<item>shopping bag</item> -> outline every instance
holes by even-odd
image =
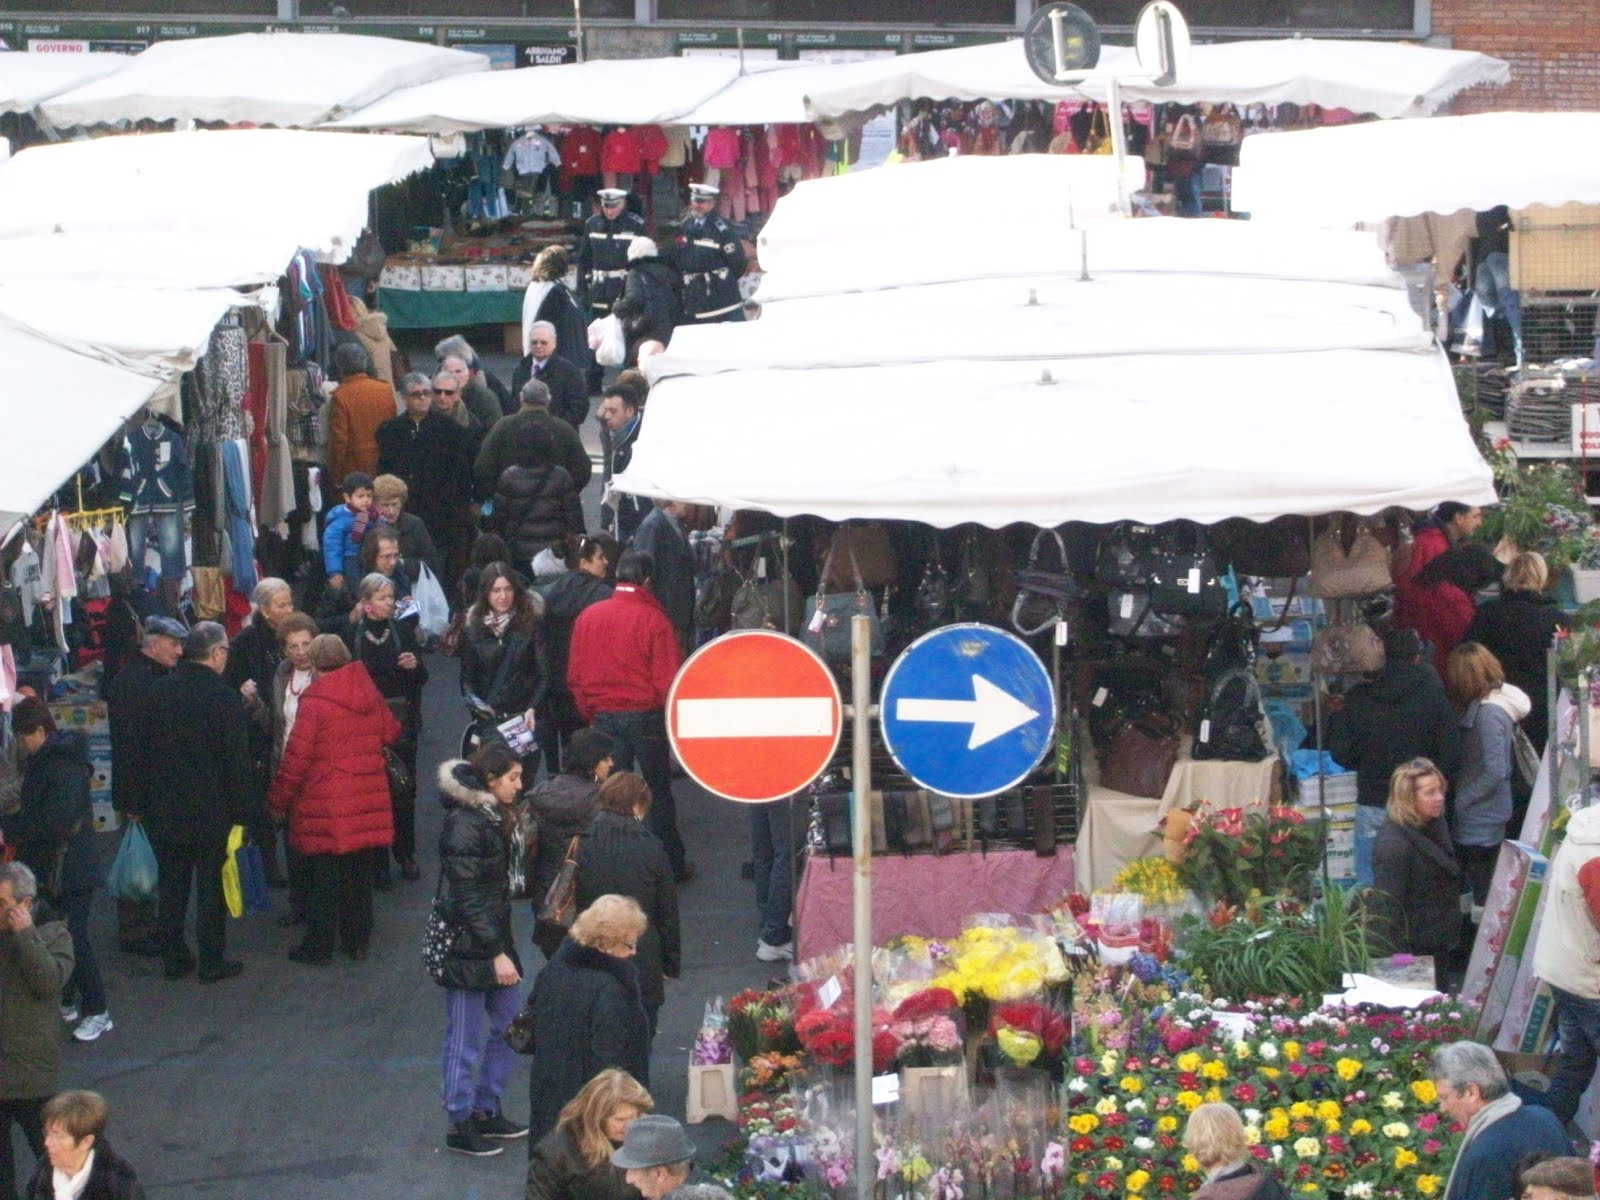
[[[244,911],[249,914],[270,913],[272,906],[266,876],[264,857],[260,848],[252,842],[241,847],[236,856],[240,879]]]
[[[231,917],[239,918],[244,915],[243,890],[237,856],[243,844],[244,828],[238,824],[231,828],[226,845],[224,862],[221,869],[221,881],[226,908]]]
[[[449,605],[442,586],[426,564],[421,564],[419,576],[413,588],[413,599],[419,612],[419,629],[430,640],[442,637],[450,623]]]
[[[626,358],[626,343],[620,319],[612,313],[591,322],[588,328],[590,348],[594,351],[596,362],[602,366],[621,366]]]
[[[108,873],[107,884],[113,896],[123,900],[140,901],[153,899],[157,893],[158,869],[152,848],[141,824],[134,821],[127,826],[117,853]]]

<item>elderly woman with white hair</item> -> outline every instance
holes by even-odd
[[[656,243],[647,237],[635,237],[629,245],[627,276],[623,295],[612,310],[621,322],[627,348],[625,366],[636,367],[641,358],[660,352],[667,346],[676,327],[684,321],[681,275],[661,259]]]
[[[251,836],[263,854],[269,886],[284,887],[288,882],[278,862],[277,832],[266,811],[264,800],[269,787],[274,758],[271,700],[276,673],[283,658],[278,627],[296,610],[291,587],[284,579],[268,577],[259,581],[251,594],[252,610],[243,629],[231,641],[223,678],[240,691],[252,719],[249,730],[252,765],[257,777],[256,797],[247,816]]]

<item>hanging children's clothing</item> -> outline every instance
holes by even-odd
[[[153,417],[124,437],[119,453],[120,499],[130,513],[128,524],[128,556],[137,573],[143,574],[146,547],[153,534],[155,548],[161,560],[161,577],[165,580],[181,580],[188,567],[184,544],[184,517],[194,509],[195,494],[189,454],[182,435],[168,421]]]

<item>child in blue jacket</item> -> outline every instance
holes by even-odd
[[[345,587],[345,577],[360,578],[359,554],[362,540],[372,521],[370,510],[373,502],[373,480],[364,473],[352,472],[342,481],[341,488],[346,498],[345,502],[332,508],[326,518],[322,548],[328,587],[337,590]]]

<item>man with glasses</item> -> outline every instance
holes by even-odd
[[[743,300],[739,290],[739,280],[746,266],[746,257],[740,238],[729,223],[716,210],[720,189],[707,184],[691,184],[690,213],[671,252],[672,265],[683,275],[683,306],[686,323],[705,323],[743,319]]]
[[[647,235],[643,218],[625,209],[626,192],[616,188],[602,188],[597,193],[600,211],[587,220],[577,253],[578,291],[594,319],[608,315],[624,289],[628,262],[627,253],[633,239]]]
[[[519,364],[513,376],[513,386],[520,402],[523,383],[536,379],[548,388],[550,412],[578,430],[587,418],[589,389],[584,373],[568,359],[557,353],[559,345],[557,329],[553,323],[540,320],[530,325],[528,335],[529,353]]]
[[[198,969],[201,982],[213,982],[239,975],[244,964],[226,958],[225,915],[221,876],[229,832],[255,804],[256,781],[248,741],[249,719],[240,693],[222,678],[229,655],[228,635],[220,623],[201,621],[184,638],[182,659],[172,672],[152,684],[138,732],[162,781],[146,795],[141,818],[158,862],[158,929],[167,980],[178,980]],[[195,891],[198,962],[185,937],[185,918],[191,891]]]
[[[425,374],[414,372],[404,376],[399,384],[405,412],[378,427],[379,471],[400,478],[409,490],[407,505],[431,533],[443,559],[445,592],[451,597],[468,561],[475,528],[470,510],[473,460],[476,444],[469,431],[440,409],[440,401],[449,402],[449,413],[461,410],[458,384],[452,375],[441,371],[431,382]]]

